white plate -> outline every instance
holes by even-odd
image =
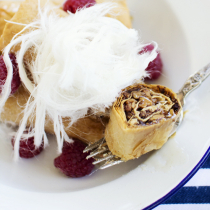
[[[209,132],[210,118],[210,78],[208,78],[202,86],[188,97],[185,109],[189,111],[184,118],[184,122],[174,138],[170,139],[167,143],[161,150],[147,154],[136,160],[125,163],[103,171],[99,171],[91,176],[78,179],[73,179],[67,178],[59,173],[53,166],[53,160],[56,155],[56,145],[54,140],[50,141],[50,147],[36,158],[31,160],[22,160],[17,163],[12,162],[12,152],[10,141],[7,140],[3,129],[0,133],[0,209],[6,210],[47,209],[55,210],[60,209],[64,210],[69,209],[79,210],[83,209],[88,210],[105,210],[109,209],[118,210],[138,210],[147,207],[153,203],[158,204],[159,200],[185,183],[190,176],[198,169],[194,168],[205,157],[210,145],[210,136]],[[128,0],[129,5],[134,19],[134,27],[140,31],[144,43],[155,39],[159,44],[164,64],[164,72],[162,77],[158,82],[167,86],[177,91],[192,72],[199,69],[208,62],[210,51],[210,31],[207,27],[207,23],[210,18],[207,8],[209,8],[210,4],[207,0],[196,1],[178,0],[176,2],[171,0]]]

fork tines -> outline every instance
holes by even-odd
[[[113,166],[117,164],[119,164],[123,162],[120,158],[112,154],[107,145],[106,142],[105,138],[103,138],[93,144],[87,146],[83,152],[91,152],[89,153],[91,154],[86,157],[87,159],[92,158],[93,158],[96,160],[92,163],[95,165],[100,165],[99,168],[100,169],[104,169]]]
[[[86,150],[82,151],[85,153],[90,151],[100,146],[102,142],[102,145],[105,140],[103,137],[102,139],[101,139],[93,144],[91,144],[84,149]]]

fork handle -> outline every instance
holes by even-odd
[[[183,107],[185,102],[184,99],[185,99],[187,95],[200,86],[205,79],[210,75],[210,64],[209,64],[203,68],[189,77],[177,94],[178,98],[179,98],[182,105]]]

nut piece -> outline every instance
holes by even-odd
[[[144,97],[141,97],[139,103],[138,107],[143,109],[144,108],[149,107],[147,106],[152,106],[153,104],[154,103],[150,100]]]

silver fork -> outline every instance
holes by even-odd
[[[103,138],[93,144],[88,145],[83,152],[91,152],[89,156],[87,156],[87,159],[92,158],[96,159],[93,163],[94,165],[98,165],[98,169],[103,169],[119,164],[123,162],[120,158],[112,154],[107,145],[106,142],[105,138]],[[201,85],[204,80],[210,75],[210,64],[209,64],[202,69],[189,77],[177,94],[178,97],[181,103],[182,107],[184,107],[186,97],[187,97],[189,93],[190,93]],[[181,112],[181,113],[175,124],[173,129],[169,136],[169,138],[176,132],[181,123],[183,119],[183,108]]]

